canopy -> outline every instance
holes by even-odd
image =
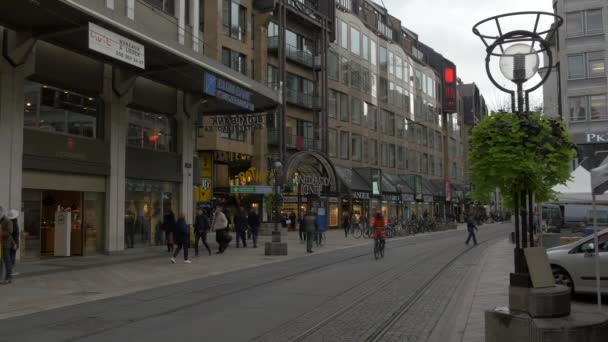
[[[591,192],[591,176],[590,172],[580,165],[571,174],[571,179],[565,184],[560,184],[553,187],[554,191],[559,193],[558,200],[563,203],[590,203],[592,199]],[[608,195],[597,195],[595,199],[599,202],[608,202]]]

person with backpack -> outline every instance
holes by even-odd
[[[12,222],[9,218],[5,216],[3,209],[0,206],[0,243],[2,256],[0,266],[0,279],[2,276],[2,264],[4,267],[4,272],[6,273],[3,280],[0,283],[0,285],[3,285],[12,283],[12,262],[10,254],[12,249],[14,248],[14,243],[12,235],[13,233],[13,229]]]
[[[228,220],[226,216],[223,212],[221,207],[218,206],[214,214],[212,226],[213,230],[215,230],[216,234],[216,241],[219,247],[217,254],[223,254],[227,247],[228,247],[230,236],[228,233]]]
[[[184,259],[184,263],[190,264],[191,262],[188,258],[188,248],[190,233],[189,227],[185,220],[185,214],[180,214],[175,226],[174,237],[177,247],[171,259],[171,263],[175,264],[176,262],[175,258],[178,256],[179,252],[183,249]]]
[[[201,209],[198,209],[195,219],[194,230],[195,228],[195,240],[194,244],[195,252],[195,256],[199,255],[198,243],[201,239],[203,245],[207,250],[209,255],[213,254],[207,242],[207,238],[208,232],[211,228],[209,218],[207,214]]]
[[[467,223],[468,237],[465,243],[466,244],[468,245],[472,237],[474,244],[474,245],[478,245],[475,233],[478,229],[478,228],[473,219],[470,215],[467,220]]]
[[[257,248],[257,243],[258,235],[260,224],[260,220],[259,216],[255,210],[256,209],[252,208],[248,216],[248,220],[249,230],[251,232],[253,244],[253,248]]]

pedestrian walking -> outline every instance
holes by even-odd
[[[199,255],[198,243],[201,239],[203,245],[207,250],[210,256],[212,254],[211,250],[207,242],[207,238],[208,232],[211,229],[209,217],[202,209],[198,209],[195,219],[194,230],[195,228],[195,240],[194,244],[195,252],[195,256]]]
[[[216,234],[216,241],[218,244],[218,250],[217,254],[222,254],[226,249],[229,243],[228,239],[229,236],[227,231],[228,227],[228,221],[226,215],[222,212],[222,208],[218,206],[214,214],[212,226],[213,230],[215,230]]]
[[[257,243],[258,235],[260,224],[260,220],[259,216],[256,211],[252,208],[249,213],[248,218],[249,231],[251,232],[253,244],[253,248],[257,248]]]
[[[20,237],[20,232],[18,222],[19,211],[15,209],[11,209],[7,215],[7,217],[12,223],[13,229],[12,236],[14,243],[13,247],[10,252],[11,261],[12,265],[12,269],[11,276],[15,276],[19,274],[19,273],[15,271],[17,251],[19,249]]]
[[[241,241],[244,248],[248,247],[247,246],[246,239],[246,233],[248,222],[247,217],[247,213],[243,207],[239,207],[236,215],[235,216],[235,221],[236,243],[236,248],[240,248],[238,247]]]
[[[0,278],[2,278],[2,271],[4,270],[5,273],[4,278],[0,283],[0,285],[10,284],[12,281],[12,269],[11,250],[14,245],[13,237],[12,236],[13,230],[12,221],[5,215],[4,210],[0,206],[0,239],[1,257],[2,261],[0,267]]]
[[[304,223],[304,218],[306,214],[306,212],[302,213],[304,214],[301,213],[299,218],[298,227],[299,233],[300,243],[305,243],[306,239],[306,233]]]
[[[171,262],[175,264],[176,262],[175,258],[178,256],[179,252],[183,249],[184,263],[192,263],[188,258],[188,248],[190,233],[189,227],[185,220],[185,216],[182,212],[179,217],[176,223],[176,227],[174,233],[174,239],[177,246],[173,255]]]
[[[310,209],[305,217],[304,217],[303,221],[307,237],[306,242],[306,250],[308,254],[313,252],[312,248],[318,228],[316,215]]]
[[[174,234],[176,227],[176,220],[173,212],[170,208],[165,215],[163,221],[163,229],[165,233],[165,237],[167,245],[168,253],[173,252],[174,248]]]
[[[135,227],[136,223],[136,210],[135,206],[133,202],[131,202],[125,213],[125,230],[126,248],[133,248],[134,246]]]
[[[344,212],[342,225],[345,233],[345,237],[347,237],[349,232],[350,224],[349,214]]]
[[[473,239],[474,245],[478,245],[475,233],[478,229],[478,228],[474,221],[472,217],[467,218],[467,223],[468,237],[465,243],[468,245],[470,240]]]
[[[296,223],[296,216],[294,212],[292,210],[289,215],[289,230],[291,231],[295,231]]]

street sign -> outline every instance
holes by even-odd
[[[251,185],[247,186],[231,186],[230,189],[230,193],[239,194],[265,194],[273,192],[272,188],[271,186],[257,185]]]

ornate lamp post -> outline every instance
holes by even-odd
[[[482,20],[473,27],[473,33],[479,37],[486,47],[486,57],[485,62],[486,72],[491,82],[499,89],[511,95],[512,111],[518,114],[520,120],[525,121],[526,116],[529,112],[529,94],[540,87],[549,78],[551,67],[547,68],[547,72],[542,74],[539,81],[531,85],[525,86],[539,71],[540,55],[546,57],[546,65],[551,66],[553,62],[553,56],[547,38],[554,34],[563,23],[563,19],[556,14],[545,12],[517,12],[495,16]],[[513,193],[515,214],[515,239],[516,247],[514,253],[515,272],[511,274],[510,280],[511,286],[520,287],[529,287],[530,280],[524,255],[523,248],[534,247],[533,224],[533,193],[527,189],[522,191]],[[503,32],[504,23],[534,17],[534,25],[532,30],[516,30],[508,32]],[[490,66],[493,57],[498,59],[500,70],[504,78],[514,83],[515,90],[506,88],[497,81],[492,73]],[[541,19],[552,21],[549,29],[539,29]]]
[[[402,215],[403,211],[402,204],[402,186],[401,184],[397,184],[396,187],[399,195],[398,200],[398,209],[397,218],[399,218],[402,220],[404,219]]]
[[[281,191],[285,177],[282,163],[280,160],[276,160],[273,164],[274,175],[275,175],[273,184],[274,190],[273,192],[274,196],[272,205],[274,217],[274,228],[272,232],[272,241],[265,244],[265,255],[287,255],[287,244],[281,242],[281,233],[279,228],[280,214],[280,208],[283,202]]]

